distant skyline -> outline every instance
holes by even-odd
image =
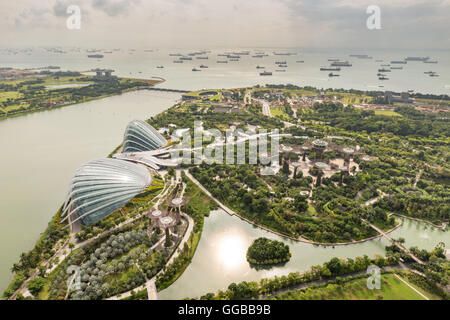
[[[19,0],[15,1],[3,1],[0,5],[0,47],[27,46],[68,46],[102,48],[125,47],[143,48],[236,47],[282,47],[391,49],[439,49],[450,50],[450,0],[334,0],[138,0]],[[65,26],[68,16],[66,12],[68,5],[78,5],[81,10],[81,30],[70,30]],[[381,30],[370,30],[365,26],[369,15],[365,12],[369,5],[378,5],[381,11]]]

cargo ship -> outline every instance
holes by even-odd
[[[372,57],[367,55],[368,54],[351,54],[348,56],[353,57],[360,59],[372,59]]]
[[[341,71],[341,68],[337,67],[322,67],[321,66],[320,71]]]
[[[336,61],[331,63],[331,66],[340,67],[350,67],[353,65],[347,61]]]
[[[201,71],[201,70],[194,68],[193,67],[192,71],[195,72]]]
[[[260,65],[256,66],[256,69],[263,69],[266,67],[258,66]]]
[[[332,72],[327,75],[330,77],[338,77],[341,75],[337,74],[333,74]]]
[[[391,64],[407,64],[407,61],[401,60],[403,61],[391,61]]]
[[[204,69],[209,67],[205,65],[200,65],[200,68]]]
[[[217,63],[228,63],[228,61],[224,60],[218,60]]]
[[[429,57],[408,57],[404,59],[407,61],[417,61],[424,62],[430,59]]]
[[[269,72],[265,71],[259,74],[261,76],[271,76],[272,74],[272,72]]]
[[[91,54],[93,55],[89,55],[86,57],[91,58],[102,58],[105,56],[101,54]]]
[[[385,68],[381,69],[378,69],[378,72],[391,72],[391,70],[387,69],[383,69]]]

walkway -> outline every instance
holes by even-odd
[[[397,242],[390,237],[383,231],[379,228],[372,224],[366,220],[362,218],[360,219],[367,224],[392,243],[401,250],[408,254],[410,257],[418,263],[420,264],[424,264],[423,261],[422,261],[413,254],[406,248],[402,245]]]
[[[157,290],[154,278],[151,279],[151,280],[147,282],[146,286],[147,288],[148,300],[158,300],[157,291]]]

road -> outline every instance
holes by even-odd
[[[262,105],[262,113],[267,116],[270,117],[272,117],[272,115],[270,111],[270,105],[267,101],[263,100],[258,100]]]

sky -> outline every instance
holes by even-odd
[[[2,0],[0,4],[0,47],[29,46],[65,46],[107,48],[195,48],[234,47],[239,48],[266,47],[356,48],[367,49],[435,49],[450,50],[450,0],[38,0]],[[68,29],[66,22],[70,15],[66,12],[69,5],[77,5],[81,11],[80,29]],[[366,22],[371,14],[366,11],[371,4],[380,7],[380,29],[368,30]]]

